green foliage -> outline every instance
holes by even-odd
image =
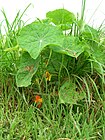
[[[85,96],[84,100],[77,102],[79,103],[75,105],[63,104],[59,104],[58,100],[58,96],[52,96],[49,91],[49,94],[42,94],[43,102],[42,108],[40,109],[37,108],[31,104],[30,106],[30,94],[31,94],[28,89],[24,90],[20,93],[19,90],[16,86],[15,88],[15,82],[11,81],[9,81],[10,87],[8,92],[6,83],[9,79],[2,79],[2,84],[4,80],[5,85],[1,95],[0,102],[0,139],[32,139],[36,139],[36,140],[65,138],[76,139],[101,139],[103,140],[105,137],[104,133],[105,127],[105,102],[103,97],[100,101],[97,97],[99,90],[95,88],[94,82],[89,83],[90,79],[85,80],[85,82],[82,81],[81,86],[85,83],[85,84],[89,88],[85,88],[84,91],[90,93],[91,96]],[[72,82],[70,87],[75,88],[75,86]]]
[[[80,42],[78,37],[71,36],[67,36],[65,37],[64,37],[62,45],[60,46],[53,47],[51,46],[52,49],[57,52],[63,54],[73,57],[77,58],[84,50],[84,44],[83,44]]]
[[[59,103],[63,103],[63,104],[67,103],[72,105],[73,104],[77,104],[77,101],[81,100],[85,98],[85,93],[81,91],[78,91],[77,93],[76,88],[77,88],[75,83],[71,81],[67,81],[64,83],[63,84],[60,88],[59,93]]]
[[[32,59],[28,53],[23,53],[23,54],[20,61],[18,62],[20,63],[19,66],[16,77],[16,82],[18,87],[24,87],[22,86],[26,87],[31,84],[31,79],[36,72],[38,68],[39,64],[39,60],[41,59],[37,58],[35,61],[33,58]]]
[[[46,17],[50,19],[52,23],[53,22],[55,25],[59,25],[61,28],[62,29],[64,30],[71,29],[72,25],[70,24],[73,24],[76,20],[76,19],[75,15],[71,12],[67,11],[69,10],[63,9],[56,9],[58,10],[51,11],[47,13],[46,12]]]
[[[46,72],[49,73],[51,81],[49,86],[57,86],[54,88],[58,89],[59,95],[60,93],[60,98],[62,103],[69,103],[74,104],[81,99],[82,99],[78,93],[74,88],[69,88],[72,86],[66,80],[64,85],[61,84],[64,79],[69,79],[75,75],[78,76],[83,77],[88,74],[94,74],[96,73],[103,77],[103,82],[105,82],[104,76],[105,72],[105,54],[104,47],[105,49],[104,43],[101,43],[100,36],[101,32],[86,24],[83,19],[83,15],[81,15],[81,19],[76,18],[74,14],[65,9],[56,9],[58,10],[51,11],[46,14],[47,19],[41,20],[37,19],[37,20],[21,28],[17,25],[21,22],[21,16],[23,15],[19,16],[20,12],[18,12],[11,27],[4,11],[3,12],[7,25],[8,32],[6,37],[5,42],[2,49],[4,58],[6,55],[10,62],[10,64],[12,59],[12,64],[15,65],[12,70],[16,78],[16,83],[18,87],[26,87],[32,84],[36,86],[33,80],[37,77],[39,81],[39,87],[43,86],[43,91],[47,91],[47,80],[50,79],[46,76]],[[67,94],[71,98],[62,98],[65,96],[66,92],[62,91],[66,88],[63,87],[67,87]],[[55,85],[51,84],[54,82],[56,83]],[[3,43],[5,41],[0,41]],[[8,67],[11,68],[11,65]],[[71,99],[72,97],[72,101],[70,101]],[[79,89],[79,87],[76,88]],[[83,11],[84,13],[84,8]]]
[[[33,76],[38,71],[36,70],[41,71],[40,69],[44,69],[43,70],[42,76],[44,74],[46,70],[49,70],[49,72],[56,73],[58,77],[59,88],[60,84],[60,80],[64,80],[64,77],[68,77],[73,74],[75,74],[78,76],[83,76],[87,73],[94,73],[96,70],[99,74],[104,75],[104,59],[105,53],[103,50],[102,52],[103,46],[100,42],[100,32],[92,27],[84,23],[83,19],[77,20],[76,19],[73,13],[70,12],[64,9],[56,9],[58,10],[51,11],[46,14],[47,18],[48,18],[52,21],[46,20],[48,19],[42,20],[38,20],[22,28],[22,29],[18,37],[18,46],[28,52],[30,56],[28,56],[24,60],[24,62],[20,61],[21,65],[22,68],[19,69],[16,76],[17,86],[25,86],[25,87],[31,84],[31,80]],[[71,26],[71,28],[69,28],[69,33],[66,33],[67,28],[65,28],[65,33],[61,30],[58,25],[62,25],[65,26],[69,23]],[[32,67],[28,64],[32,61],[32,65],[37,68],[36,69],[31,72],[25,69],[25,67]],[[77,99],[79,100],[79,97],[76,96],[72,102],[76,103]],[[64,99],[62,93],[62,89],[60,93],[60,98]],[[67,98],[64,101],[62,100],[63,103],[69,102]],[[70,99],[71,99],[73,95],[71,94],[69,95]],[[50,50],[50,56],[47,55],[49,51],[47,50]],[[36,59],[41,56],[41,57],[40,61]],[[50,22],[52,22],[56,25],[51,25]],[[38,67],[39,61],[41,62],[39,68]],[[45,61],[49,61],[47,65]],[[70,85],[66,85],[69,89]],[[78,95],[76,91],[74,95]],[[53,52],[55,52],[55,56],[54,54]],[[55,58],[57,58],[56,62]],[[25,63],[25,66],[23,64]],[[58,56],[59,58],[56,57]],[[100,57],[97,56],[102,56]],[[27,62],[26,64],[25,61]]]
[[[18,40],[19,46],[27,51],[28,51],[32,58],[36,59],[40,54],[43,49],[47,46],[51,44],[54,45],[60,45],[62,43],[62,39],[63,35],[61,31],[58,28],[48,24],[49,25],[42,23],[33,23],[29,25],[28,25],[23,28],[19,37],[18,36]]]
[[[31,140],[58,140],[66,138],[67,139],[85,140],[96,139],[105,139],[105,37],[104,30],[99,29],[95,29],[85,23],[84,18],[85,4],[86,0],[82,0],[82,4],[83,6],[80,20],[78,14],[76,18],[74,14],[64,9],[59,9],[46,13],[47,18],[42,20],[38,19],[34,22],[28,25],[24,26],[24,23],[21,19],[25,11],[20,16],[20,10],[17,14],[15,19],[12,24],[10,24],[4,11],[2,11],[6,24],[6,35],[3,35],[0,29],[0,140],[14,139]],[[41,108],[38,107],[35,101],[36,94],[41,96],[42,104]],[[2,26],[1,22],[0,26]]]
[[[88,41],[88,44],[90,40],[90,42],[94,41],[92,42],[98,42],[99,40],[99,34],[98,30],[94,29],[95,28],[88,26],[90,25],[85,24],[84,29],[82,33],[83,38]]]

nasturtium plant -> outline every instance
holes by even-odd
[[[78,37],[70,36],[65,36],[63,40],[63,42],[61,46],[51,47],[53,50],[53,51],[67,55],[73,57],[77,58],[84,50],[84,45],[80,42],[79,41]]]
[[[58,10],[51,11],[46,14],[47,19],[40,20],[38,19],[32,23],[23,27],[21,31],[20,31],[17,39],[18,41],[17,46],[23,50],[25,51],[22,55],[18,69],[16,77],[16,80],[17,86],[22,87],[22,86],[26,87],[30,85],[33,75],[37,74],[37,70],[41,71],[42,76],[46,70],[50,73],[51,73],[52,77],[51,79],[58,80],[57,82],[64,79],[64,76],[69,76],[73,74],[75,74],[78,76],[84,76],[86,72],[87,73],[90,73],[92,68],[93,72],[95,69],[98,73],[103,74],[105,73],[105,52],[103,48],[103,46],[100,42],[99,32],[95,29],[86,24],[83,20],[84,19],[80,19],[76,18],[74,14],[65,9],[56,9]],[[59,95],[60,103],[71,103],[69,104],[77,103],[77,101],[84,98],[84,93],[78,92],[76,90],[76,85],[72,82],[70,82],[66,81],[60,88]]]
[[[19,37],[18,36],[18,40],[19,46],[27,51],[33,59],[36,59],[40,54],[43,49],[47,46],[51,44],[54,45],[61,45],[62,43],[63,34],[61,30],[56,27],[49,24],[39,23],[34,23],[36,22],[32,23],[28,25],[23,28]]]
[[[94,48],[92,48],[92,54],[93,58],[97,60],[99,62],[104,65],[105,63],[105,50],[101,49],[104,47],[102,46],[101,46],[97,44],[97,45],[94,46]]]
[[[98,72],[98,73],[103,74],[105,70],[104,70],[103,66],[104,68],[105,62],[105,50],[104,52],[105,47],[102,45],[100,43],[99,31],[97,31],[97,30],[93,28],[88,25],[86,25],[83,34],[82,32],[82,36],[87,44],[88,44],[88,49],[85,50],[89,53],[90,57],[90,60],[93,64],[94,69]]]
[[[65,103],[73,105],[71,104],[77,104],[78,101],[84,99],[85,97],[85,93],[81,91],[82,92],[77,92],[76,89],[77,88],[75,83],[72,81],[65,81],[61,87],[60,86],[59,95],[59,103],[64,103],[65,105]]]
[[[96,71],[101,74],[104,75],[105,71],[105,52],[101,50],[103,49],[100,49],[103,47],[101,46],[96,45],[92,50],[92,56],[93,66]]]
[[[61,63],[62,57],[62,55],[61,54],[54,51],[51,50],[53,49],[49,49],[49,48],[45,50],[42,54],[42,55],[45,59],[45,63],[49,58],[49,54],[51,53],[51,57],[49,61],[49,63],[47,67],[47,70],[52,73],[60,71],[59,70],[60,66],[62,62]],[[67,65],[67,61],[65,59],[64,64],[65,62],[65,67]],[[55,48],[56,48],[56,46],[52,46]]]
[[[71,24],[73,24],[76,20],[76,19],[75,15],[71,12],[67,11],[69,10],[63,9],[56,9],[58,10],[50,11],[46,14],[46,17],[51,19],[51,23],[52,22],[56,25],[62,26],[61,27],[61,29],[66,30],[71,28]]]
[[[82,35],[86,42],[88,40],[89,41],[93,41],[91,42],[98,41],[99,41],[99,31],[98,31],[92,27],[86,24],[85,23],[84,29],[82,33]]]
[[[30,85],[31,84],[31,80],[33,76],[36,72],[38,68],[40,60],[39,56],[36,60],[32,58],[31,57],[27,52],[24,52],[19,62],[18,70],[17,73],[16,78],[16,82],[18,87],[26,87]]]

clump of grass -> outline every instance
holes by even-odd
[[[1,95],[1,107],[0,111],[1,127],[1,139],[40,139],[54,139],[54,140],[61,137],[66,137],[72,139],[102,139],[104,138],[105,120],[104,121],[105,115],[105,110],[104,101],[102,97],[100,98],[102,99],[97,100],[98,92],[97,94],[97,89],[94,82],[88,83],[89,78],[88,80],[84,79],[82,81],[84,84],[83,91],[84,89],[87,94],[87,95],[85,99],[79,102],[75,105],[69,105],[59,104],[58,100],[58,96],[47,94],[42,94],[43,102],[43,106],[39,109],[32,104],[30,104],[30,94],[26,95],[24,92],[20,93],[19,91],[12,82],[10,82],[11,90],[10,88],[8,95],[7,92],[7,87],[5,86],[3,91]]]

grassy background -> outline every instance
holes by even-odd
[[[27,92],[28,88],[24,90],[20,93],[19,89],[13,84],[15,84],[13,80],[6,77],[6,79],[2,79],[2,83],[3,89],[0,93],[0,139],[11,140],[15,140],[19,139],[26,140],[34,140],[32,139],[41,140],[54,140],[58,138],[69,138],[72,140],[92,140],[90,139],[99,140],[104,140],[105,138],[105,103],[104,98],[101,98],[101,101],[97,96],[97,99],[94,99],[94,94],[96,93],[92,93],[89,88],[88,88],[90,96],[90,101],[89,102],[88,95],[85,100],[79,101],[77,105],[69,105],[59,104],[57,95],[53,93],[53,94],[50,93],[46,94],[42,94],[43,101],[43,105],[40,109],[35,106],[34,103],[30,103],[31,98],[30,100],[32,94],[28,93]],[[7,84],[10,79],[8,87],[6,84],[7,81]]]

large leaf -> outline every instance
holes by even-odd
[[[89,47],[91,48],[89,53],[92,55],[90,55],[90,59],[93,63],[93,66],[96,71],[101,74],[105,74],[105,46],[101,45],[99,45],[101,44],[97,42],[96,44],[95,41],[92,45],[92,46]]]
[[[31,84],[31,80],[33,76],[36,72],[38,68],[40,59],[38,57],[36,60],[32,59],[28,53],[24,53],[21,58],[19,65],[19,69],[16,76],[16,82],[18,87],[24,87],[22,86],[26,87]]]
[[[56,25],[61,25],[63,30],[63,27],[65,30],[66,28],[66,30],[71,28],[71,27],[70,23],[71,25],[76,19],[74,14],[65,9],[56,9],[58,10],[51,11],[46,14],[46,17],[51,19],[52,22]]]
[[[28,51],[32,58],[36,59],[40,54],[40,53],[44,48],[45,47],[50,44],[56,45],[60,45],[62,43],[62,39],[63,35],[62,31],[56,27],[49,24],[35,23],[31,23],[33,24],[30,24],[24,27],[21,32],[20,36],[18,38],[18,42],[21,48],[23,48],[27,51]]]
[[[83,44],[80,42],[79,41],[77,37],[70,36],[66,36],[66,38],[65,36],[63,42],[61,46],[55,46],[57,47],[53,46],[50,46],[50,48],[51,48],[55,51],[59,53],[65,54],[69,56],[77,58],[84,50],[84,44]]]
[[[86,24],[84,27],[83,33],[82,34],[83,38],[89,41],[99,41],[99,31],[98,31],[92,27]]]
[[[76,104],[77,102],[78,101],[83,99],[84,97],[85,99],[85,93],[82,92],[80,93],[76,91],[76,87],[75,83],[71,82],[73,81],[68,82],[70,81],[66,81],[61,87],[59,93],[59,103],[61,103],[66,104],[64,103],[72,104]]]
[[[93,49],[92,47],[92,55],[96,60],[104,65],[105,65],[105,46],[102,46],[97,44],[96,47],[95,45]]]

